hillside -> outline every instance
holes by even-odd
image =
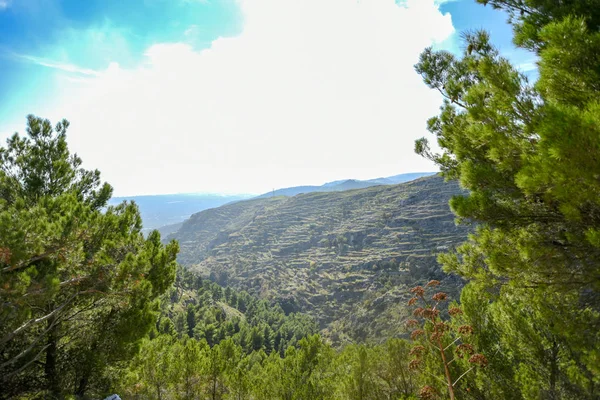
[[[281,196],[293,196],[305,193],[342,191],[365,188],[380,185],[387,185],[403,183],[423,177],[436,174],[432,172],[419,172],[415,173],[408,173],[366,180],[348,179],[329,182],[319,186],[312,185],[304,186],[298,186],[279,189],[261,195],[256,198],[261,198]]]
[[[463,241],[469,231],[468,227],[455,225],[448,203],[449,198],[461,191],[456,183],[445,183],[442,178],[435,176],[397,185],[376,186],[364,189],[339,192],[305,194],[292,197],[276,197],[243,201],[194,214],[171,238],[179,240],[181,247],[179,261],[224,285],[230,285],[278,301],[287,312],[302,311],[312,314],[325,332],[335,341],[344,341],[347,334],[351,339],[382,338],[402,333],[408,289],[418,282],[434,278],[443,281],[446,290],[457,295],[460,283],[440,271],[436,261],[436,254]]]
[[[293,313],[285,314],[280,306],[252,296],[246,292],[233,290],[229,287],[224,289],[216,283],[204,279],[181,267],[177,267],[175,284],[163,296],[160,305],[160,315],[156,325],[156,334],[169,334],[176,333],[180,338],[185,336],[199,340],[204,339],[211,346],[231,337],[246,353],[262,349],[267,353],[277,351],[283,354],[287,347],[296,345],[298,341],[317,332],[317,326],[312,318],[301,313]]]

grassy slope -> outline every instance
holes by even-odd
[[[180,261],[205,275],[212,274],[219,282],[279,300],[286,309],[305,311],[315,316],[324,332],[336,341],[376,339],[397,335],[403,332],[402,322],[406,317],[405,305],[409,287],[432,278],[443,280],[448,291],[456,293],[460,282],[442,274],[435,260],[436,254],[463,241],[468,233],[468,227],[457,226],[447,204],[450,197],[461,192],[455,183],[445,183],[437,176],[397,185],[384,186],[341,192],[304,194],[289,198],[279,197],[246,201],[228,205],[194,214],[172,237],[181,241]]]

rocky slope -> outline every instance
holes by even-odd
[[[376,339],[401,334],[407,310],[405,306],[409,287],[432,278],[442,280],[446,289],[455,294],[461,283],[443,274],[436,261],[436,254],[461,243],[471,227],[456,226],[447,202],[451,196],[461,193],[457,183],[445,183],[441,177],[433,176],[407,183],[340,192],[303,194],[293,197],[275,197],[243,201],[194,214],[178,231],[168,237],[179,240],[181,247],[180,262],[224,285],[230,285],[276,300],[288,311],[305,311],[315,316],[324,332],[336,341]]]

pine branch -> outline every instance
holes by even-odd
[[[35,319],[31,319],[21,326],[10,333],[0,340],[0,346],[6,343],[20,333],[32,326],[51,318],[56,315],[79,294],[77,293],[73,295],[62,304],[51,312],[42,317],[37,318]]]
[[[48,344],[41,349],[40,352],[38,352],[34,358],[24,365],[18,369],[7,374],[1,376],[1,379],[6,381],[7,380],[11,377],[21,372],[34,362],[36,362],[43,353],[50,345]]]

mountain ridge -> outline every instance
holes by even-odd
[[[277,189],[255,197],[260,198],[279,196],[294,196],[300,194],[316,192],[320,192],[341,191],[365,188],[378,185],[386,185],[403,183],[426,176],[430,176],[435,174],[435,172],[418,172],[414,173],[406,173],[385,177],[376,178],[367,180],[349,179],[345,179],[328,182],[322,185],[304,185]]]
[[[361,340],[367,337],[379,338],[404,334],[402,320],[407,317],[405,303],[410,287],[423,280],[436,279],[442,281],[444,290],[457,296],[461,283],[455,278],[444,275],[435,259],[438,253],[459,244],[465,240],[471,227],[456,225],[447,201],[454,195],[464,194],[456,182],[447,183],[438,175],[396,185],[378,185],[363,189],[334,192],[315,192],[288,197],[282,196],[251,199],[196,213],[166,239],[178,239],[181,249],[179,259],[181,263],[223,285],[229,285],[280,303],[285,310],[307,312],[317,319],[323,332],[335,341]]]

